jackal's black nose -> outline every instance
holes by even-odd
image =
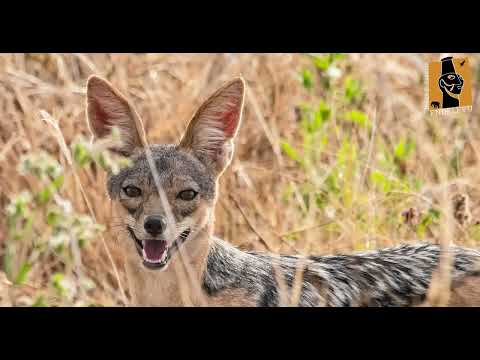
[[[153,236],[156,236],[162,233],[165,228],[165,223],[162,217],[156,216],[151,216],[147,217],[144,223],[144,228],[146,232]]]

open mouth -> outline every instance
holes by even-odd
[[[175,251],[186,239],[190,233],[190,229],[183,231],[170,247],[168,246],[167,241],[161,240],[141,240],[136,237],[133,231],[129,226],[127,228],[132,238],[135,242],[136,248],[143,261],[144,266],[150,269],[160,269],[165,268],[172,255],[172,251]]]

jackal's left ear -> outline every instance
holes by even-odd
[[[245,92],[245,81],[241,78],[236,78],[218,90],[207,100],[202,104],[190,122],[179,146],[184,149],[191,151],[203,162],[208,166],[212,167],[217,173],[221,173],[228,165],[233,155],[233,141],[239,127],[241,120],[244,102]]]

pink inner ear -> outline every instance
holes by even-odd
[[[93,124],[95,128],[95,131],[99,137],[107,136],[109,134],[112,123],[109,121],[110,117],[106,111],[96,99],[92,99],[90,106],[92,107],[93,117],[94,121]]]
[[[222,114],[222,118],[224,119],[224,132],[225,134],[228,138],[233,137],[235,130],[236,129],[238,120],[239,112],[238,108],[235,107],[229,111]]]

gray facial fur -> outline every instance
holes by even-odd
[[[192,189],[198,192],[198,197],[209,202],[213,202],[216,188],[215,177],[201,161],[191,154],[184,151],[173,145],[151,145],[150,150],[158,173],[160,184],[168,197],[171,208],[176,221],[180,221],[194,211],[196,206],[196,200],[187,202],[176,199],[177,194],[181,191],[188,189]],[[132,157],[130,166],[122,169],[118,174],[109,176],[107,185],[109,195],[113,200],[117,200],[137,218],[148,201],[160,203],[159,197],[152,172],[149,165],[145,151]],[[142,196],[138,199],[128,199],[123,193],[123,188],[127,185],[132,185],[142,189]],[[156,209],[162,212],[166,210]]]

